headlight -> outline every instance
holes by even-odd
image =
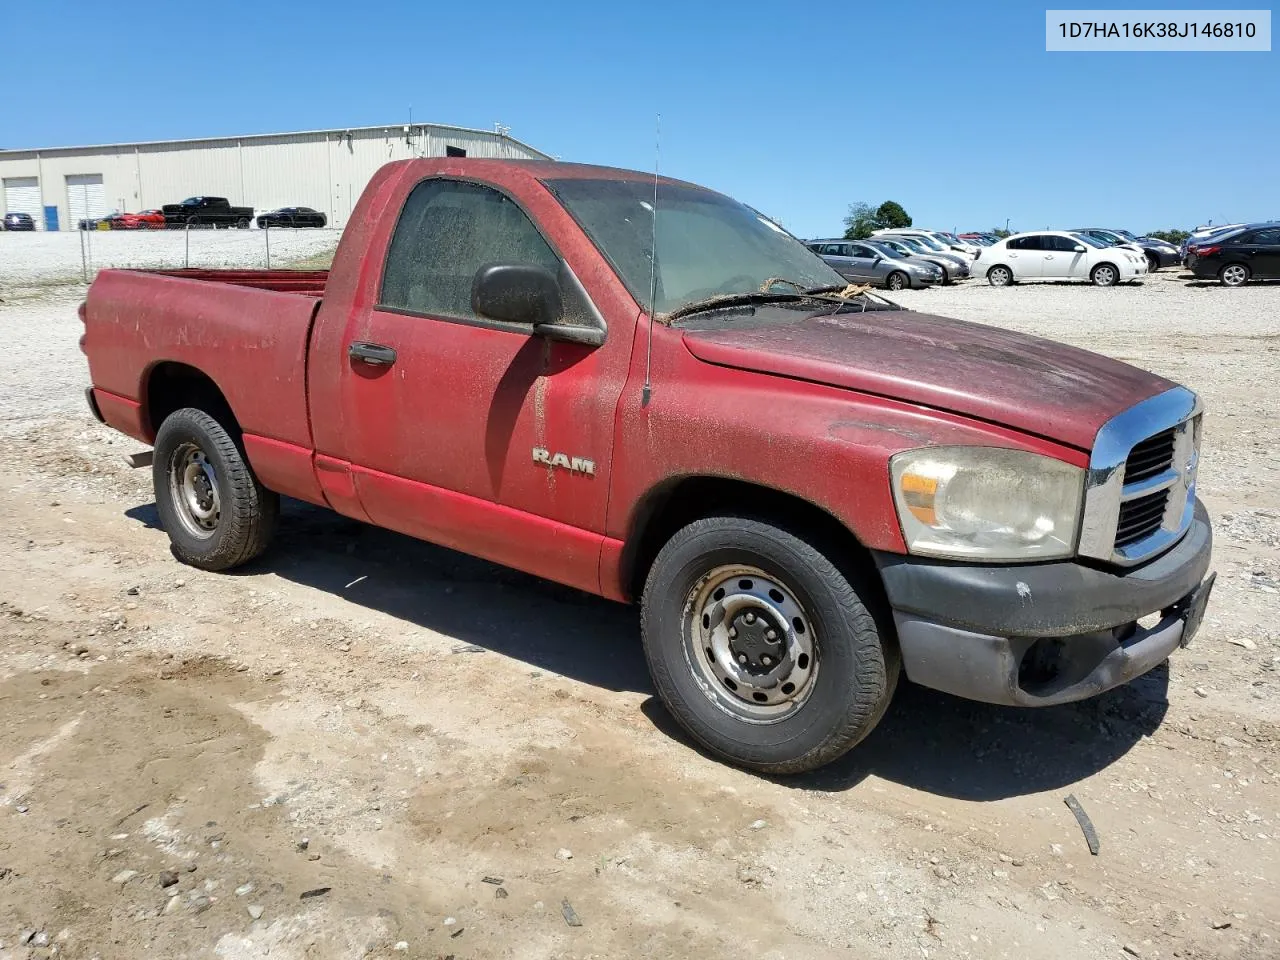
[[[1074,553],[1084,482],[1084,470],[1051,458],[1018,450],[970,446],[938,446],[905,451],[891,458],[890,465],[894,497],[907,546],[910,553],[958,559],[1031,560],[1067,557]]]

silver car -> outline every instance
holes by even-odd
[[[875,242],[885,244],[903,253],[924,259],[940,267],[944,275],[942,282],[945,284],[968,278],[971,273],[971,260],[961,253],[936,249],[916,237],[884,234],[874,237]]]
[[[838,239],[808,241],[808,246],[830,266],[847,279],[857,282],[872,283],[894,291],[906,288],[923,288],[943,281],[942,271],[936,266],[891,256],[867,242]]]

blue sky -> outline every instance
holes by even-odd
[[[414,119],[489,128],[499,120],[517,137],[561,158],[651,169],[654,157],[654,117],[662,112],[662,172],[723,190],[778,218],[800,237],[836,233],[849,202],[895,199],[921,224],[943,229],[1032,228],[1097,224],[1138,230],[1280,216],[1280,64],[1277,53],[1045,53],[1044,5],[1023,2],[771,3],[538,3],[491,0],[473,3],[228,0],[215,4],[42,0],[6,10],[9,40],[22,39],[24,66],[12,60],[0,90],[0,146],[23,147],[160,139],[403,122],[412,106]]]

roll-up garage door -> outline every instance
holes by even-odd
[[[82,219],[88,218],[93,219],[105,216],[107,211],[102,174],[91,175],[70,175],[66,177],[69,220],[69,228],[74,229]]]
[[[3,182],[5,206],[5,212],[22,212],[30,214],[37,225],[41,225],[41,199],[37,177],[22,177],[20,178],[5,178]]]

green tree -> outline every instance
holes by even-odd
[[[1160,239],[1172,244],[1177,245],[1190,236],[1189,232],[1181,229],[1173,228],[1174,229],[1151,231],[1146,236],[1156,239]]]
[[[912,225],[912,220],[903,207],[895,201],[885,201],[876,208],[865,202],[851,204],[844,219],[845,230],[844,239],[865,239],[878,229],[901,229]]]
[[[901,205],[895,201],[889,200],[881,204],[877,209],[875,215],[878,228],[897,229],[912,227],[912,219]]]
[[[876,220],[876,211],[868,204],[863,201],[849,205],[848,212],[844,219],[845,230],[843,238],[851,240],[860,240],[869,237],[874,230],[878,228]]]
[[[1012,235],[1011,231],[999,227],[995,227],[988,231],[1002,239],[1006,238]]]

